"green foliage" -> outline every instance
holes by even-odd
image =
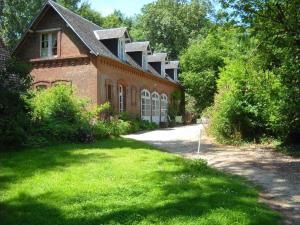
[[[30,69],[28,65],[21,63],[14,59],[10,59],[5,62],[4,68],[0,70],[0,150],[4,147],[16,147],[22,145],[26,140],[26,134],[29,120],[28,111],[28,106],[24,100],[24,96],[25,96],[31,84],[32,79],[29,73]]]
[[[126,120],[120,119],[115,119],[108,121],[98,120],[94,126],[94,132],[96,139],[100,139],[108,137],[118,137],[118,136],[136,132],[144,130],[152,130],[158,128],[158,125],[154,123],[137,119],[130,119]]]
[[[179,91],[175,91],[171,93],[171,99],[172,99],[170,103],[169,102],[168,111],[168,117],[170,121],[169,121],[171,125],[174,125],[175,123],[175,118],[181,114],[180,102],[182,97],[182,93]]]
[[[145,5],[142,10],[142,14],[136,19],[138,20],[133,28],[133,35],[138,35],[133,37],[139,40],[144,39],[149,40],[156,51],[164,51],[170,53],[170,58],[177,58],[180,52],[187,46],[189,39],[197,37],[208,23],[207,15],[210,10],[210,6],[208,1],[201,1],[197,0],[189,1],[163,0],[159,0],[152,3]]]
[[[186,88],[186,92],[195,98],[197,111],[200,113],[207,107],[211,106],[213,103],[214,94],[216,93],[216,82],[219,77],[220,68],[224,67],[226,59],[233,58],[242,51],[244,51],[239,44],[244,41],[240,33],[240,29],[230,26],[226,27],[218,27],[211,29],[207,36],[199,40],[192,43],[186,50],[180,58],[182,72],[180,75],[180,79],[185,87]]]
[[[0,24],[0,34],[4,39],[5,42],[10,49],[14,47],[29,25],[32,20],[37,14],[43,5],[46,0],[4,0],[3,14],[1,15]]]
[[[280,108],[282,96],[284,91],[280,85],[280,81],[272,72],[260,70],[255,64],[251,64],[251,60],[246,58],[230,61],[226,67],[221,72],[221,76],[218,82],[218,92],[215,98],[214,106],[210,109],[211,115],[211,125],[210,129],[213,135],[221,142],[232,142],[236,143],[244,140],[253,141],[258,141],[266,135],[271,136],[279,134],[281,121]]]
[[[281,84],[285,90],[285,94],[283,97],[283,103],[281,106],[281,112],[284,121],[282,128],[283,132],[282,137],[286,143],[299,143],[300,131],[300,81],[299,77],[300,71],[300,63],[299,59],[300,49],[300,34],[299,23],[300,17],[299,10],[300,4],[298,0],[267,1],[259,0],[244,1],[240,0],[222,0],[223,6],[228,9],[228,13],[235,22],[240,24],[247,25],[252,33],[259,41],[259,53],[264,56],[267,61],[268,66],[276,75],[281,80]]]
[[[105,17],[104,17],[102,25],[103,28],[112,28],[123,27],[127,27],[129,30],[131,27],[133,22],[131,18],[125,16],[121,11],[115,10],[113,13]]]
[[[28,101],[32,110],[32,123],[31,136],[39,138],[44,138],[50,142],[65,142],[69,141],[90,142],[94,139],[91,122],[94,117],[102,110],[107,107],[104,106],[100,109],[87,110],[87,101],[80,99],[73,94],[73,90],[71,87],[63,85],[58,85],[47,90],[34,92],[32,97]],[[32,142],[27,144],[29,145],[33,144]],[[30,140],[34,141],[34,137]]]
[[[94,23],[99,26],[102,26],[104,19],[100,13],[92,9],[90,3],[88,2],[83,2],[79,9],[77,11],[78,14],[88,20]]]

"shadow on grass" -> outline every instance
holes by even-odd
[[[127,139],[116,138],[112,140],[110,139],[104,140],[89,144],[64,144],[38,148],[26,149],[15,151],[0,152],[0,166],[1,170],[7,172],[4,174],[0,172],[0,189],[7,188],[8,184],[16,183],[21,180],[34,175],[36,171],[45,172],[57,170],[62,170],[70,165],[83,164],[87,161],[89,161],[93,158],[100,161],[110,158],[107,154],[98,152],[102,150],[119,150],[124,148],[137,149],[147,149],[156,150],[149,145],[131,140]],[[84,153],[88,149],[90,153]],[[94,154],[91,150],[97,151]]]
[[[157,189],[155,198],[148,196],[146,189],[132,198],[146,198],[137,203],[133,201],[105,204],[100,201],[89,201],[90,195],[74,196],[74,201],[67,200],[59,193],[47,193],[35,195],[20,193],[16,198],[0,202],[0,224],[7,225],[11,224],[18,225],[24,224],[37,225],[52,225],[115,224],[177,224],[234,224],[275,224],[279,219],[278,215],[270,211],[262,205],[257,203],[257,193],[240,180],[207,167],[203,161],[191,161],[177,157],[171,157],[161,160],[158,164],[163,166],[158,170],[154,170],[145,178],[144,183],[148,184],[151,182],[153,188]],[[120,149],[124,148],[139,149],[154,149],[142,143],[129,140],[117,139],[113,141],[105,141],[89,145],[65,145],[43,149],[34,149],[27,152],[21,152],[11,161],[8,156],[1,160],[1,167],[9,168],[13,172],[26,168],[21,177],[33,175],[36,170],[49,170],[62,169],[71,164],[83,163],[94,156],[91,152],[87,154],[76,154],[72,152],[74,149],[82,151],[86,149]],[[12,177],[3,176],[0,181],[3,185],[12,182]],[[100,157],[99,161],[109,159],[108,155],[98,153],[95,157]],[[175,169],[167,170],[163,168],[168,165],[175,165]]]

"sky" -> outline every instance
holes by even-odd
[[[115,9],[119,10],[127,16],[134,16],[135,14],[139,14],[143,5],[153,2],[155,0],[90,0],[93,9],[99,12],[104,16],[106,16],[112,13]]]

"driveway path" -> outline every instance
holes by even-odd
[[[262,187],[261,200],[269,204],[272,208],[281,212],[284,217],[284,224],[291,224],[300,225],[300,159],[295,159],[281,154],[270,149],[254,147],[244,148],[239,148],[232,146],[216,145],[208,138],[204,136],[201,140],[201,153],[197,156],[197,149],[200,125],[192,125],[187,126],[163,129],[124,136],[127,138],[143,141],[173,153],[180,154],[186,157],[196,159],[200,158],[206,160],[208,164],[216,168],[235,174],[243,176]]]

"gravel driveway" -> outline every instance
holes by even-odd
[[[192,125],[187,126],[163,129],[124,136],[127,138],[143,141],[173,153],[180,154],[186,157],[196,159],[200,158],[206,160],[209,165],[227,172],[243,176],[262,187],[261,200],[269,204],[272,208],[281,212],[284,218],[284,224],[291,224],[300,225],[300,160],[283,155],[271,149],[254,147],[244,148],[239,148],[232,146],[215,145],[209,138],[204,136],[201,140],[201,152],[197,156],[197,149],[200,125]]]

